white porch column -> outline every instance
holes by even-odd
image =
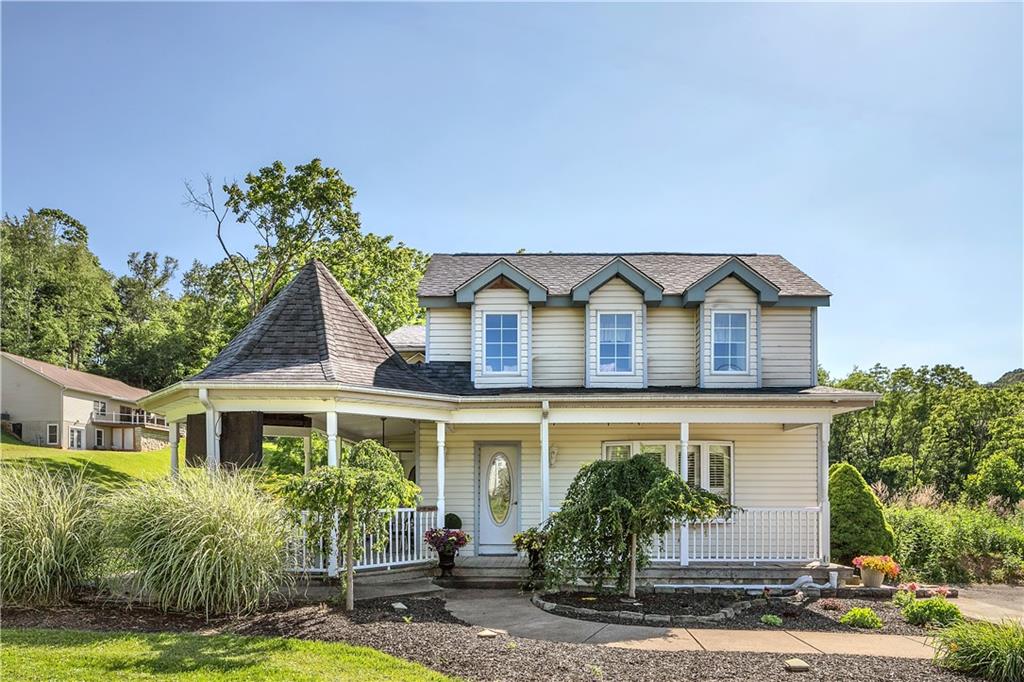
[[[307,474],[311,471],[311,436],[305,436],[303,439],[304,467],[304,473]]]
[[[171,422],[169,425],[170,464],[170,475],[172,479],[178,478],[179,472],[179,422]]]
[[[550,466],[549,443],[549,401],[542,401],[542,418],[540,426],[540,471],[541,493],[541,511],[540,520],[543,524],[548,518],[550,513]]]
[[[830,436],[830,427],[831,415],[826,420],[821,422],[819,426],[819,465],[818,496],[820,508],[820,552],[823,563],[830,563],[830,510],[828,476],[829,478],[829,457],[828,452]]]
[[[214,473],[219,467],[220,461],[218,425],[219,419],[219,414],[209,399],[208,390],[200,387],[198,398],[205,408],[205,417],[206,461],[208,470]]]
[[[438,527],[444,527],[445,503],[445,448],[446,426],[446,422],[436,422],[437,430],[437,497],[436,501],[437,513],[437,521]]]
[[[688,481],[688,456],[689,422],[680,422],[680,426],[679,475],[684,482]],[[689,523],[685,522],[681,525],[680,538],[680,564],[687,567],[689,563]]]
[[[339,456],[337,439],[338,429],[338,414],[334,411],[326,412],[327,450],[328,466],[336,467],[339,463]]]
[[[339,463],[337,436],[338,430],[338,413],[332,410],[326,413],[327,448],[328,466],[336,467]],[[328,557],[328,577],[334,577],[338,575],[340,547],[340,537],[338,533],[337,515],[334,526],[334,537],[333,548]]]

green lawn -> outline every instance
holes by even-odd
[[[362,682],[393,681],[444,681],[452,679],[419,665],[392,657],[372,649],[344,644],[306,641],[290,639],[219,635],[108,633],[76,631],[4,628],[0,650],[0,664],[5,680],[74,680],[106,682],[111,679],[128,680],[358,680]]]
[[[114,487],[136,480],[159,478],[168,474],[170,457],[169,446],[159,450],[147,452],[124,452],[85,450],[65,450],[27,445],[4,432],[0,441],[0,463],[43,466],[55,469],[63,468],[82,469],[87,477],[105,486]],[[178,451],[184,453],[184,438]]]

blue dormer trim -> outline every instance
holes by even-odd
[[[571,299],[573,303],[587,302],[594,291],[616,276],[620,277],[642,294],[646,303],[661,303],[663,295],[663,287],[630,264],[621,257],[616,257],[597,271],[574,286],[571,292]]]
[[[547,289],[517,268],[504,258],[500,258],[492,263],[458,287],[455,291],[455,303],[460,304],[472,304],[475,299],[475,294],[488,286],[497,279],[503,277],[522,289],[526,292],[530,303],[545,303],[547,299]]]
[[[779,288],[754,270],[738,257],[731,257],[683,292],[682,306],[696,306],[704,301],[708,290],[728,277],[733,275],[756,293],[759,303],[773,305],[779,302]]]

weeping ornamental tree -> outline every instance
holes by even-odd
[[[387,525],[396,508],[413,505],[420,488],[406,479],[400,461],[395,453],[373,440],[365,440],[342,452],[337,467],[324,466],[318,467],[305,476],[293,480],[285,489],[296,521],[302,525],[308,540],[313,546],[322,546],[329,557],[334,550],[335,537],[341,542],[346,570],[346,609],[354,609],[354,564],[363,555],[365,535],[377,537],[380,550],[388,540]],[[338,531],[337,536],[332,532],[336,518]]]
[[[569,487],[560,512],[553,516],[545,558],[548,586],[553,587],[581,578],[592,578],[599,588],[608,579],[614,579],[617,590],[635,598],[637,573],[648,561],[645,547],[671,528],[672,521],[691,521],[706,520],[729,512],[732,508],[724,499],[698,488],[691,487],[668,469],[657,455],[643,454],[625,460],[597,461],[582,467]]]

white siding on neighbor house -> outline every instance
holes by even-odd
[[[759,306],[755,292],[731,275],[707,291],[704,303],[700,306],[701,324],[700,343],[702,388],[759,388],[758,347]],[[712,320],[714,311],[727,311],[746,312],[748,316],[748,324],[747,373],[716,373],[712,371]]]
[[[591,293],[587,309],[587,386],[597,388],[643,388],[646,384],[645,349],[644,341],[646,318],[646,308],[641,293],[619,277],[615,277]],[[602,374],[598,370],[598,314],[611,312],[626,313],[633,313],[633,371],[627,374],[609,373]]]
[[[0,386],[0,408],[10,415],[11,423],[20,423],[22,427],[22,438],[26,443],[47,445],[47,424],[56,424],[61,427],[61,390],[59,386],[7,357],[2,357],[2,380]],[[59,427],[60,442],[65,444],[67,436]]]
[[[531,311],[526,292],[512,285],[500,286],[492,285],[476,293],[472,312],[473,318],[472,357],[474,385],[478,387],[524,387],[528,385],[530,373],[529,363],[530,357],[530,319]],[[489,374],[485,371],[484,354],[485,350],[484,331],[484,320],[487,313],[506,314],[514,313],[518,315],[518,371],[514,373],[499,373]]]
[[[813,355],[812,312],[810,308],[786,308],[764,307],[761,311],[761,343],[762,387],[803,387],[812,385],[815,371],[813,364]]]
[[[534,387],[583,386],[585,379],[585,342],[584,309],[576,307],[557,308],[537,307],[533,309],[532,330],[532,360],[533,383]]]
[[[771,507],[799,508],[817,505],[817,431],[812,427],[784,432],[781,424],[694,424],[690,426],[690,442],[706,440],[733,442],[734,504],[748,508]],[[520,473],[517,481],[519,526],[522,530],[540,521],[539,425],[464,425],[448,426],[446,437],[446,511],[457,514],[463,521],[463,528],[475,536],[477,505],[475,446],[477,442],[517,442],[521,444]],[[557,449],[557,459],[550,471],[551,505],[559,508],[570,484],[582,465],[601,458],[602,443],[608,441],[658,441],[679,442],[678,424],[652,425],[578,425],[556,424],[550,427],[550,446]],[[419,479],[422,490],[422,505],[433,505],[436,501],[436,429],[433,422],[421,422],[420,427]]]
[[[653,386],[695,386],[697,382],[696,371],[696,345],[694,341],[696,328],[697,310],[690,308],[666,307],[652,307],[647,310],[647,341],[648,385]]]
[[[429,361],[470,362],[471,348],[471,317],[469,308],[431,308],[428,313],[426,330],[427,336],[426,344]]]

